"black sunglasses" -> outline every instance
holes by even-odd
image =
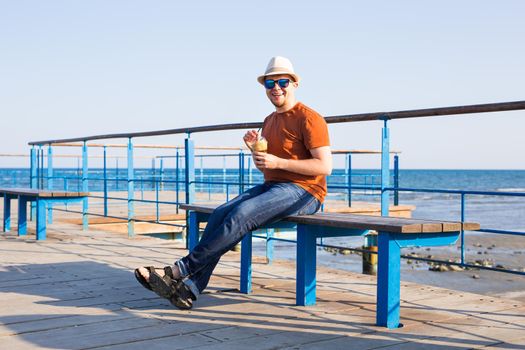
[[[264,85],[266,89],[272,89],[274,88],[276,83],[282,88],[286,88],[289,86],[290,80],[291,79],[285,78],[282,79],[274,80],[269,79],[264,81]]]

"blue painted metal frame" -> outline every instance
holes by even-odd
[[[382,138],[381,161],[381,216],[388,216],[389,212],[389,192],[385,189],[389,186],[390,180],[389,157],[390,159],[389,142],[389,137],[388,120],[384,118],[384,126],[382,130]]]
[[[44,163],[44,159],[42,145],[39,145],[38,150],[38,187],[39,189],[43,189],[43,175]]]
[[[270,228],[266,230],[266,252],[267,264],[271,264],[273,260],[273,255],[275,242],[274,238],[275,230],[276,229]]]
[[[22,196],[18,196],[18,235],[21,236],[26,235],[27,231],[27,203],[28,201],[26,197]]]
[[[87,143],[85,140],[82,147],[82,192],[88,192],[88,150]],[[88,212],[89,202],[88,197],[85,197],[82,202],[82,210],[83,214],[82,219],[82,224],[83,230],[88,230]],[[38,212],[37,214],[38,217]],[[37,210],[38,211],[38,207]]]
[[[400,187],[399,186],[399,157],[400,156],[396,155],[394,157],[394,188]],[[394,190],[394,204],[395,206],[399,205],[399,192],[396,190]]]
[[[36,240],[46,240],[46,211],[48,206],[54,203],[67,203],[83,201],[87,199],[87,196],[71,197],[49,197],[43,198],[33,195],[14,195],[5,193],[1,193],[4,198],[3,232],[8,232],[11,227],[11,199],[18,199],[18,235],[23,236],[27,234],[27,202],[33,202],[36,206]]]
[[[11,199],[16,197],[9,194],[3,194],[4,199],[3,212],[3,232],[9,232],[11,229]]]
[[[346,162],[346,166],[347,186],[348,203],[348,207],[352,207],[352,156],[349,152],[347,155]]]
[[[52,146],[50,145],[48,146],[47,163],[47,189],[51,191],[53,188],[53,155]],[[49,203],[47,208],[48,210],[48,222],[51,223],[53,222],[52,203]]]
[[[31,169],[30,182],[30,188],[35,189],[37,189],[37,170],[38,172],[37,165],[37,151],[34,145],[31,149],[30,154],[30,165]],[[30,219],[32,220],[35,216],[36,214],[36,205],[35,203],[31,203]]]
[[[377,301],[376,322],[378,326],[383,326],[389,328],[396,328],[400,326],[400,268],[401,248],[419,246],[423,247],[432,246],[438,246],[454,244],[458,239],[460,232],[408,234],[407,233],[399,234],[384,232],[378,232],[378,258]]]
[[[194,148],[194,144],[193,140],[189,138],[190,136],[188,133],[188,136],[185,140],[185,153],[184,157],[185,163],[185,196],[186,194],[185,203],[190,204],[194,202],[195,198],[195,181]]]
[[[127,201],[128,211],[127,223],[128,233],[128,237],[134,237],[134,179],[133,156],[133,145],[132,138],[129,138],[128,142],[127,151],[127,179],[128,203]]]
[[[103,147],[103,170],[104,180],[103,184],[104,200],[103,198],[104,206],[104,216],[108,216],[108,188],[107,167],[107,147],[105,144]]]
[[[401,248],[418,246],[423,247],[455,244],[460,234],[459,232],[404,234],[384,232],[379,232],[378,243],[378,255],[377,311],[376,316],[377,325],[396,329],[399,325],[400,293],[400,270]],[[349,229],[314,225],[295,224],[281,221],[261,228],[297,228],[296,306],[308,306],[316,304],[316,257],[317,239],[327,237],[365,236],[370,230]],[[240,291],[246,294],[251,293],[252,285],[251,281],[252,269],[252,234],[248,233],[242,240],[240,279]],[[188,239],[190,252],[199,243],[199,223],[208,221],[210,214],[193,211],[188,211],[189,218]]]

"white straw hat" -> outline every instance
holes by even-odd
[[[257,80],[259,83],[264,85],[264,81],[267,76],[276,75],[280,75],[285,74],[291,76],[295,82],[299,82],[300,78],[294,71],[293,66],[290,60],[284,57],[278,56],[274,56],[276,57],[272,57],[266,69],[265,73],[257,78]]]

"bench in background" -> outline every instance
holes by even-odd
[[[27,231],[27,202],[36,202],[36,240],[46,240],[46,207],[54,203],[64,203],[77,202],[87,200],[89,194],[85,192],[53,191],[22,188],[0,188],[0,196],[4,196],[3,219],[3,231],[6,232],[10,231],[11,221],[11,199],[18,199],[18,236],[26,235]],[[83,211],[84,220],[87,220],[87,205]]]
[[[363,236],[371,230],[378,231],[378,267],[376,324],[394,329],[399,326],[400,296],[400,248],[419,246],[423,247],[449,245],[456,242],[462,230],[479,230],[480,225],[476,223],[449,222],[441,221],[334,213],[318,213],[313,215],[291,216],[262,228],[296,228],[297,232],[296,301],[296,305],[314,305],[316,301],[316,238],[344,236]],[[188,212],[188,244],[190,251],[195,247],[199,239],[199,223],[206,222],[216,206],[206,205],[187,204],[179,206]],[[241,267],[240,290],[244,293],[251,293],[251,274],[252,234],[247,234],[243,239],[241,249]]]

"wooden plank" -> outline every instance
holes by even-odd
[[[102,348],[107,350],[168,348],[231,349],[322,348],[331,349],[392,347],[402,349],[418,349],[427,345],[438,349],[449,348],[476,347],[499,342],[494,348],[518,348],[516,339],[522,339],[524,303],[514,300],[501,302],[499,298],[478,296],[447,290],[436,291],[433,287],[424,288],[414,283],[402,283],[402,296],[407,302],[402,303],[401,318],[405,328],[387,331],[374,326],[375,278],[346,271],[319,268],[318,306],[306,308],[294,306],[295,266],[293,262],[275,261],[270,265],[259,263],[254,265],[256,281],[261,285],[250,295],[218,290],[238,287],[239,253],[228,253],[221,260],[206,292],[200,296],[192,311],[180,311],[138,284],[133,277],[133,268],[142,265],[163,265],[186,253],[183,243],[152,238],[130,239],[101,231],[86,236],[81,230],[59,229],[44,245],[0,236],[0,301],[0,344],[0,348],[13,349],[55,348],[68,349]],[[427,297],[415,299],[415,294]]]
[[[188,204],[181,204],[180,207],[181,209],[189,211],[190,210],[199,212],[204,213],[212,213],[215,208],[219,206],[217,205],[206,205]]]
[[[462,226],[460,222],[454,222],[433,220],[391,217],[385,217],[345,213],[323,212],[312,215],[290,216],[283,220],[295,223],[333,227],[355,229],[367,229],[379,231],[385,231],[397,233],[426,233],[455,232],[460,231]],[[211,213],[216,206],[210,205],[186,204],[181,206],[182,209],[206,213]],[[479,224],[475,223],[463,223],[464,229],[473,230],[479,229]]]
[[[88,196],[90,192],[81,192],[59,191],[52,191],[35,189],[25,188],[0,188],[0,192],[7,194],[16,195],[22,195],[29,196],[46,198],[59,197],[79,197]]]
[[[463,230],[479,230],[480,228],[480,224],[478,223],[470,222],[466,222],[462,223],[459,221],[444,221],[428,219],[424,219],[425,221],[434,222],[440,222],[443,226],[443,232],[455,232],[460,231],[463,227]]]

